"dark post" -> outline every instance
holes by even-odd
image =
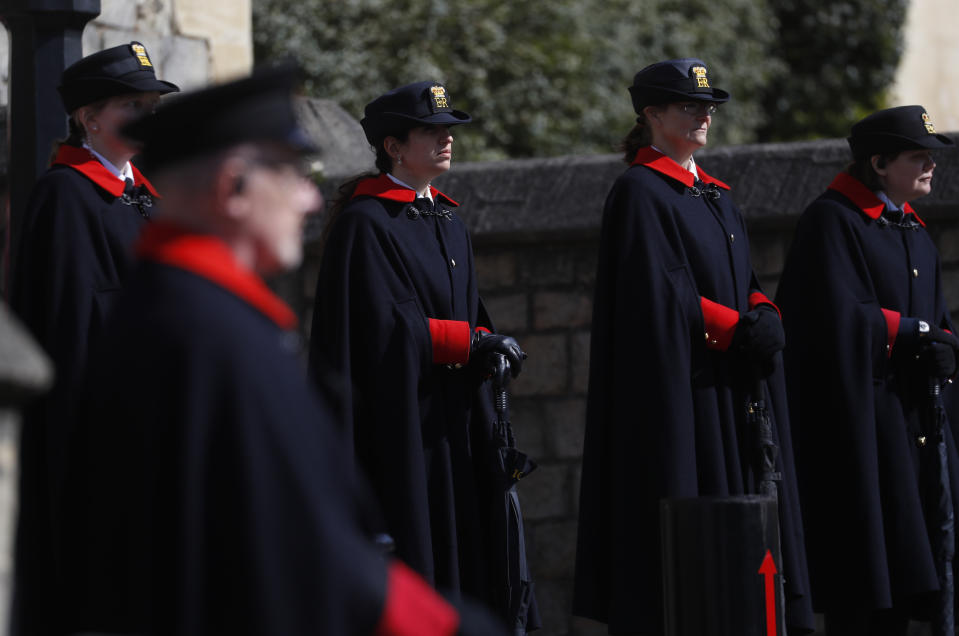
[[[56,85],[64,68],[82,57],[82,34],[85,24],[100,14],[100,0],[0,0],[0,19],[8,30],[10,38],[10,74],[8,122],[8,193],[3,271],[5,292],[9,293],[7,283],[29,193],[38,176],[45,170],[53,142],[66,135],[66,119]]]

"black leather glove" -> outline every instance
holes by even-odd
[[[775,308],[767,304],[761,304],[757,308],[742,315],[735,329],[730,349],[745,356],[749,361],[762,364],[768,362],[774,355],[785,347],[785,335],[779,315]]]
[[[948,378],[954,375],[957,367],[956,350],[947,344],[936,342],[928,342],[920,345],[918,357],[921,367],[929,377],[938,378]]]
[[[896,338],[896,347],[905,349],[910,352],[915,354],[921,368],[928,376],[938,378],[948,378],[955,374],[957,366],[957,356],[959,356],[959,338],[935,325],[921,319],[910,317],[905,317],[900,320],[899,331]]]
[[[505,335],[489,333],[481,330],[475,330],[472,335],[469,358],[471,363],[478,364],[487,374],[492,372],[494,367],[492,355],[496,353],[504,355],[509,362],[512,378],[517,377],[521,371],[523,362],[527,358],[527,354],[523,352],[518,343],[514,338]]]

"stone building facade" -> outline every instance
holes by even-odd
[[[251,0],[101,0],[101,16],[88,24],[83,35],[83,54],[87,55],[102,49],[136,40],[146,45],[159,77],[173,82],[185,89],[201,87],[213,81],[220,81],[248,73],[253,64],[252,21]],[[9,44],[6,30],[0,26],[0,104],[8,103]]]

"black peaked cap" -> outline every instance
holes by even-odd
[[[871,114],[852,126],[851,135],[847,139],[855,159],[864,159],[877,154],[888,154],[897,153],[905,150],[924,149],[934,150],[954,146],[954,142],[949,138],[937,132],[924,108],[919,105],[908,105],[881,110]]]
[[[705,62],[697,58],[682,58],[662,61],[647,66],[635,74],[633,84],[629,88],[635,112],[639,115],[645,106],[692,100],[724,103],[730,99],[730,93],[711,86]]]
[[[141,43],[135,41],[103,50],[85,57],[70,66],[63,71],[58,89],[66,111],[70,113],[80,107],[106,98],[124,94],[155,91],[163,94],[180,91],[179,87],[173,83],[157,79],[153,65],[145,48]]]
[[[393,89],[365,105],[364,118],[360,121],[370,145],[375,145],[387,136],[396,135],[416,126],[435,124],[444,124],[451,125],[469,123],[472,119],[467,113],[453,109],[448,92],[441,83],[430,81],[422,81]]]

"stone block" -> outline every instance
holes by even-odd
[[[544,291],[536,292],[533,296],[533,330],[545,330],[553,328],[572,328],[590,325],[592,314],[592,294],[584,290],[571,289],[567,291]]]
[[[200,38],[175,36],[156,40],[156,45],[143,41],[155,63],[157,74],[160,78],[177,84],[183,91],[203,88],[209,84],[211,76],[210,69],[211,57],[207,41]]]
[[[251,0],[205,0],[201,3],[194,0],[172,0],[174,25],[179,35],[203,40],[208,43],[211,55],[210,66],[210,79],[220,82],[248,74],[253,66],[252,18]]]
[[[959,316],[959,267],[954,266],[944,267],[941,272],[941,279],[943,291],[949,310],[954,314],[953,318],[954,324]]]
[[[544,404],[544,437],[551,456],[559,459],[572,458],[581,459],[585,428],[586,404],[585,398],[550,401]]]
[[[564,243],[556,246],[535,249],[531,248],[524,250],[522,254],[521,280],[523,284],[536,286],[573,284],[576,280],[577,262],[575,253],[568,249]]]
[[[527,546],[531,568],[536,582],[548,579],[564,579],[569,580],[573,579],[576,549],[577,524],[575,520],[539,522],[527,526]]]
[[[959,262],[959,225],[952,223],[940,223],[936,223],[938,231],[934,235],[940,255],[940,258],[943,263],[950,263]]]
[[[112,29],[98,25],[95,21],[87,24],[82,34],[81,40],[82,54],[86,56],[106,48],[103,43],[103,33]]]
[[[484,303],[497,332],[513,335],[529,331],[528,304],[527,295],[522,293],[513,294],[487,294],[483,296]],[[524,345],[521,339],[520,344]]]
[[[565,334],[554,334],[552,335],[529,335],[523,337],[522,346],[529,356],[523,367],[523,372],[512,384],[514,394],[519,396],[544,395],[559,395],[565,393],[567,386],[568,365],[567,340]]]
[[[538,468],[518,484],[518,488],[524,519],[532,521],[550,519],[569,519],[571,514],[570,505],[570,472],[568,464],[543,463],[539,464]]]
[[[518,398],[511,400],[510,419],[517,448],[539,463],[543,462],[548,456],[544,433],[546,421],[543,412],[542,406],[538,400],[527,398]]]
[[[474,261],[481,293],[485,294],[489,291],[504,288],[513,287],[517,281],[517,265],[515,253],[511,250],[493,249],[487,250],[480,246],[475,249]]]
[[[767,232],[757,232],[755,236],[750,232],[750,250],[753,269],[758,276],[769,275],[778,277],[782,272],[786,254],[791,238],[791,234]]]
[[[138,15],[138,7],[137,2],[129,0],[101,0],[100,15],[96,18],[95,23],[115,28],[129,30],[135,29]]]
[[[570,339],[571,347],[571,393],[585,395],[588,389],[588,384],[590,357],[590,347],[591,331],[578,331],[572,335]]]

